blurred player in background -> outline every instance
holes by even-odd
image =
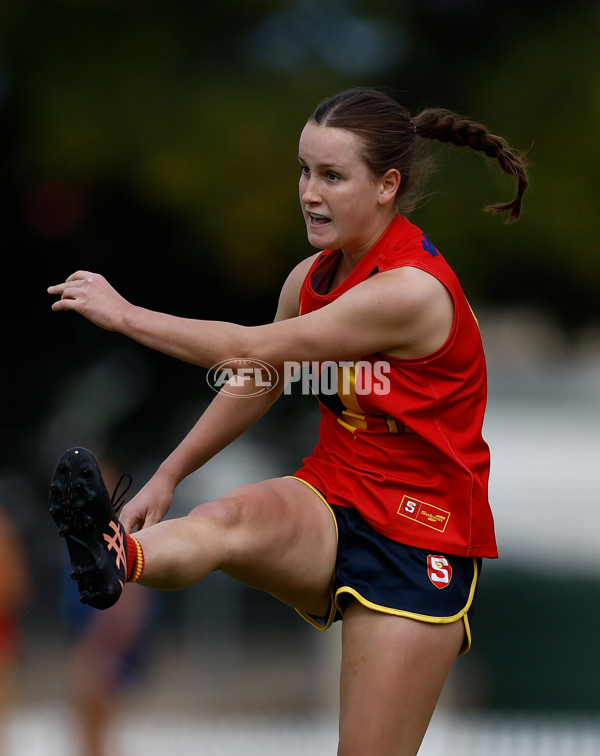
[[[66,678],[68,701],[73,711],[78,729],[76,740],[79,756],[119,756],[112,728],[118,721],[118,714],[124,710],[127,694],[137,686],[147,669],[149,648],[154,627],[154,601],[150,591],[139,585],[127,585],[124,591],[125,599],[104,611],[80,604],[75,586],[69,585],[78,607],[71,607],[69,619],[73,640],[66,666]]]
[[[129,583],[124,590],[126,598],[103,612],[80,602],[77,588],[70,575],[71,567],[66,564],[62,589],[62,617],[72,639],[66,667],[66,693],[78,728],[76,739],[78,756],[119,756],[113,730],[128,694],[137,687],[147,670],[153,635],[157,627],[157,594],[139,585]],[[102,465],[106,480],[113,489],[118,485],[113,465],[103,458]]]
[[[20,629],[21,614],[27,602],[30,590],[29,573],[25,554],[17,531],[4,510],[0,507],[0,756],[3,756],[8,728],[13,710],[18,698],[18,664],[21,640]]]

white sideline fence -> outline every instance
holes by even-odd
[[[114,756],[162,756],[166,754],[214,756],[311,756],[335,756],[337,739],[336,724],[334,720],[269,718],[196,718],[192,716],[168,715],[153,712],[145,716],[137,714],[123,720],[110,731],[108,752]],[[527,717],[520,715],[475,715],[460,717],[444,713],[435,716],[418,756],[562,756],[597,756],[600,752],[600,724],[596,718],[552,714]],[[6,733],[6,750],[0,752],[3,756],[78,756],[74,727],[65,709],[45,707],[19,711],[10,724]]]

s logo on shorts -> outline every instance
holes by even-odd
[[[428,576],[433,585],[440,589],[442,589],[449,586],[452,578],[452,568],[447,558],[439,555],[427,555],[427,566]]]

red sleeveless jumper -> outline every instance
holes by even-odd
[[[493,520],[487,497],[490,457],[482,432],[487,393],[485,358],[477,322],[453,271],[423,232],[402,216],[396,216],[386,231],[339,287],[326,294],[317,293],[318,284],[334,271],[341,251],[324,250],[315,260],[302,285],[299,302],[301,315],[321,308],[368,277],[407,265],[427,272],[443,283],[453,298],[455,314],[452,330],[445,344],[433,353],[421,358],[400,359],[382,353],[367,355],[352,365],[340,367],[337,394],[319,392],[321,415],[319,442],[296,476],[318,489],[332,506],[354,507],[375,531],[405,544],[463,556],[497,557]]]

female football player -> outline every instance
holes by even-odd
[[[489,450],[481,435],[486,399],[486,368],[478,324],[453,271],[431,240],[407,219],[418,181],[415,152],[420,140],[436,140],[474,149],[493,159],[517,184],[514,200],[487,209],[518,219],[528,176],[523,159],[483,126],[446,110],[430,109],[413,116],[393,98],[368,88],[342,92],[321,103],[304,126],[299,141],[299,195],[309,243],[318,250],[294,267],[283,285],[274,322],[256,327],[180,318],[138,307],[124,299],[101,275],[80,270],[47,291],[55,296],[54,311],[76,311],[98,326],[125,335],[146,346],[203,367],[224,366],[233,375],[194,426],[117,519],[93,456],[86,449],[72,448],[60,460],[52,485],[49,507],[66,540],[82,600],[101,608],[116,602],[127,579],[160,589],[184,589],[216,570],[283,600],[319,629],[342,618],[339,756],[394,756],[417,753],[453,661],[470,646],[469,620],[483,557],[497,557],[493,521],[487,497]],[[321,422],[318,444],[295,474],[235,488],[216,500],[200,504],[186,517],[164,520],[177,485],[259,420],[285,390],[282,379],[272,391],[257,391],[261,375],[247,366],[268,365],[280,376],[292,375],[285,366],[319,365],[338,381],[334,391],[319,391]]]

